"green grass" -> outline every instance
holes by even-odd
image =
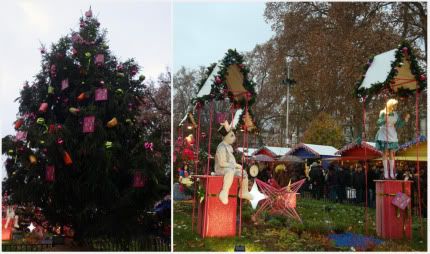
[[[303,224],[287,218],[278,216],[271,216],[264,212],[256,225],[251,220],[251,216],[254,212],[248,203],[244,203],[243,214],[242,237],[208,238],[203,239],[195,232],[191,231],[192,204],[188,202],[174,202],[174,251],[233,251],[235,245],[246,245],[246,251],[348,251],[348,248],[336,248],[326,235],[333,233],[351,232],[355,233],[376,236],[375,225],[375,210],[368,208],[368,229],[366,234],[364,215],[364,208],[352,205],[331,203],[309,199],[300,199],[297,209],[303,221]],[[382,244],[368,250],[370,251],[425,251],[427,247],[427,235],[422,239],[419,233],[419,220],[414,216],[412,226],[414,239],[401,241],[386,241]],[[427,232],[426,226],[423,231]],[[426,225],[426,220],[422,223]]]

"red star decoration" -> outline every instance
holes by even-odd
[[[300,180],[294,183],[282,188],[278,188],[268,184],[258,179],[255,179],[257,185],[262,193],[268,197],[262,201],[261,205],[253,216],[256,219],[260,213],[265,210],[270,210],[270,214],[277,214],[286,216],[302,222],[300,217],[296,210],[296,198],[297,192],[304,183],[305,179]]]

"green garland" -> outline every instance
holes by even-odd
[[[395,61],[391,65],[391,70],[385,81],[373,84],[370,88],[360,88],[361,84],[362,84],[365,77],[365,74],[362,77],[356,84],[355,95],[360,98],[371,97],[378,94],[383,90],[387,90],[391,94],[396,94],[401,97],[406,97],[414,95],[414,90],[407,89],[403,88],[399,88],[396,93],[391,87],[391,83],[395,81],[394,80],[398,72],[397,68],[402,66],[404,57],[403,52],[404,49],[407,49],[410,59],[411,67],[411,71],[417,81],[418,85],[418,91],[426,90],[427,84],[427,79],[425,73],[419,65],[414,53],[413,49],[408,42],[403,42],[398,48],[397,52],[396,50]],[[373,61],[373,56],[364,67],[364,72],[366,73]]]
[[[240,126],[244,124],[243,117],[245,110],[246,105],[248,107],[248,111],[251,117],[253,117],[253,114],[250,108],[255,102],[256,98],[255,84],[252,80],[248,79],[248,74],[250,73],[250,69],[244,64],[244,57],[235,50],[229,49],[222,60],[219,65],[220,69],[216,76],[219,81],[215,80],[211,85],[211,91],[209,95],[205,95],[200,97],[196,97],[192,99],[192,103],[195,104],[200,103],[202,106],[206,102],[212,99],[219,101],[225,100],[226,96],[234,103],[234,107],[243,109],[243,112],[240,118],[239,122]],[[244,77],[243,85],[245,89],[249,92],[249,99],[247,102],[245,98],[238,100],[234,100],[234,96],[232,92],[229,91],[227,95],[223,92],[228,90],[227,82],[226,78],[227,74],[227,68],[231,65],[235,64],[239,66],[240,70]],[[217,63],[212,63],[207,69],[203,78],[197,83],[198,91],[200,90],[214,69]]]

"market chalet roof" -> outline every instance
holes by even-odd
[[[338,156],[336,153],[339,151],[335,148],[331,146],[321,145],[310,144],[300,143],[292,148],[287,154],[292,155],[294,155],[294,151],[295,152],[300,149],[304,149],[316,155],[321,156]]]
[[[365,77],[360,87],[367,89],[371,88],[373,84],[382,83],[386,81],[390,72],[392,68],[392,63],[397,59],[395,57],[397,49],[392,49],[392,50],[385,52],[375,56],[371,65],[366,72]]]

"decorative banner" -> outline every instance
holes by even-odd
[[[143,188],[146,183],[146,177],[143,176],[141,171],[137,171],[134,173],[133,182],[133,187],[136,188]]]
[[[217,112],[216,115],[217,122],[218,124],[222,124],[223,122],[227,120],[228,116],[228,113],[224,112]]]
[[[95,125],[94,126],[95,120],[95,116],[87,116],[85,117],[84,118],[83,129],[83,133],[93,133]]]
[[[104,55],[102,54],[97,54],[95,57],[95,64],[98,66],[100,66],[104,64]]]
[[[48,103],[45,102],[41,103],[41,104],[39,108],[39,111],[42,112],[46,112],[48,108]]]
[[[69,84],[68,79],[64,79],[63,81],[62,79],[61,86],[61,90],[64,90],[68,88],[69,86]]]
[[[107,88],[99,88],[95,90],[95,101],[106,101],[108,97],[108,93]]]
[[[49,182],[53,182],[55,179],[55,167],[52,165],[48,165],[46,166],[45,175],[45,180]]]
[[[18,131],[16,134],[16,140],[22,141],[26,140],[27,136],[27,132],[25,131]]]

